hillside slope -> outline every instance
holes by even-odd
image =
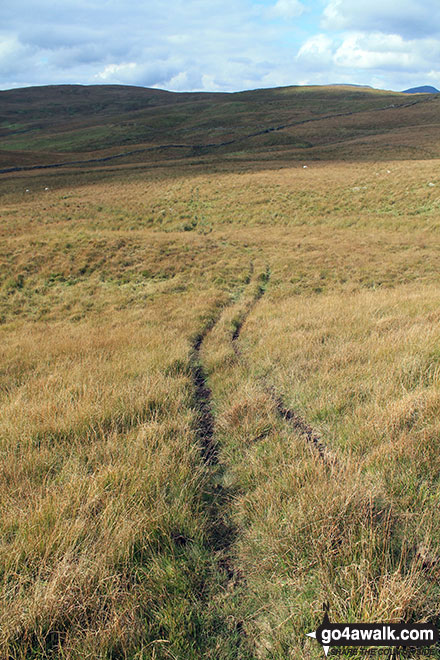
[[[275,157],[281,152],[288,159],[381,158],[384,152],[388,159],[395,150],[398,156],[424,158],[440,155],[438,98],[426,93],[410,99],[406,94],[343,86],[313,87],[289,87],[233,93],[174,93],[160,90],[112,85],[106,86],[63,85],[20,89],[0,92],[0,167],[7,168],[91,160],[125,156],[126,161],[148,161],[153,153],[155,158],[183,157],[210,153],[264,152]]]

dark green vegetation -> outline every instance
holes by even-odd
[[[173,93],[160,90],[119,86],[73,86],[67,85],[21,89],[0,92],[0,166],[4,168],[92,159],[127,154],[121,162],[216,154],[233,156],[264,151],[267,158],[287,157],[298,159],[351,158],[355,152],[357,158],[388,158],[393,153],[403,157],[437,156],[440,149],[438,139],[440,97],[427,94],[410,97],[406,94],[343,86],[315,87],[290,87],[233,93]]]

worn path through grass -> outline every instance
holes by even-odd
[[[386,169],[372,164],[322,163],[314,167],[234,172],[198,170],[116,173],[86,183],[75,174],[53,176],[47,193],[39,177],[8,179],[2,186],[0,264],[0,444],[1,582],[0,639],[2,654],[15,660],[92,658],[257,660],[314,659],[323,651],[304,634],[321,622],[323,601],[329,601],[332,620],[435,620],[439,616],[438,559],[440,553],[438,432],[440,356],[438,198],[435,162],[393,163]]]

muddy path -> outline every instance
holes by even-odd
[[[221,461],[220,450],[215,431],[215,416],[213,410],[213,397],[203,359],[202,351],[204,340],[220,321],[224,312],[233,302],[233,296],[222,306],[213,312],[211,318],[191,340],[189,356],[189,370],[192,384],[193,398],[193,407],[195,411],[195,433],[204,467],[204,500],[207,519],[207,546],[212,554],[223,583],[220,599],[233,603],[236,592],[245,588],[244,575],[236,568],[232,548],[238,537],[239,531],[231,518],[231,506],[236,494],[233,488],[226,486],[224,476],[229,468]],[[250,658],[248,645],[242,620],[231,613],[228,618],[228,627],[233,626],[235,643],[234,657]],[[226,605],[226,610],[233,612],[233,604]]]
[[[194,394],[194,404],[196,409],[198,421],[196,432],[201,449],[201,453],[204,461],[209,464],[218,464],[218,447],[214,437],[214,416],[212,410],[212,393],[207,381],[207,377],[201,359],[201,348],[203,341],[209,332],[219,320],[220,316],[207,324],[199,334],[194,338],[191,348],[189,361]]]
[[[328,447],[325,443],[320,433],[309,424],[295,411],[286,406],[280,394],[278,394],[273,386],[269,386],[266,390],[271,397],[275,405],[278,415],[287,422],[291,428],[303,437],[310,446],[319,456],[327,468],[334,468],[338,463],[336,456]]]
[[[273,402],[278,416],[289,424],[290,427],[297,433],[302,436],[323,462],[327,468],[334,468],[337,464],[337,460],[335,455],[329,448],[324,441],[320,433],[309,424],[299,413],[292,409],[287,407],[282,396],[271,383],[265,382],[264,387],[265,392],[269,395]],[[267,266],[265,271],[259,275],[259,283],[253,296],[250,301],[236,319],[231,336],[231,340],[236,358],[244,359],[239,346],[239,341],[243,325],[265,293],[270,280],[271,274],[269,266]]]

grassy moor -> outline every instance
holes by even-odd
[[[440,96],[433,94],[403,94],[351,87],[291,87],[230,94],[190,94],[121,86],[59,86],[0,91],[0,658],[12,660],[316,660],[323,657],[323,647],[306,635],[320,625],[327,602],[332,622],[434,622],[440,620]],[[331,648],[331,656],[342,658],[389,658],[391,649]],[[439,648],[397,650],[394,658],[440,658]]]

